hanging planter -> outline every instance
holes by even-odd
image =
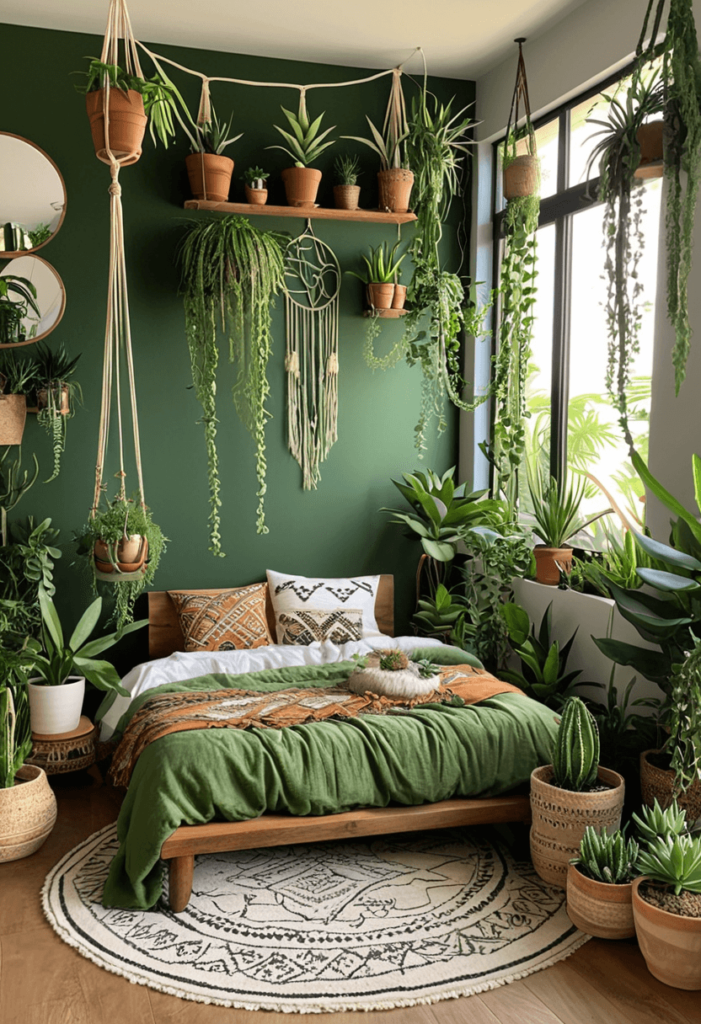
[[[50,347],[42,342],[37,347],[37,354],[35,366],[35,375],[37,387],[37,402],[38,422],[51,439],[53,452],[53,472],[46,482],[50,482],[57,478],[59,474],[66,442],[68,420],[74,415],[77,403],[83,399],[80,384],[72,379],[80,356],[69,358],[64,345]]]
[[[532,196],[537,193],[539,186],[539,160],[535,154],[525,154],[513,158],[509,164],[504,166],[503,173],[503,196],[507,201],[517,198]]]
[[[86,106],[96,155],[101,161],[109,164],[105,134],[105,104],[107,104],[109,119],[109,146],[115,158],[124,166],[129,166],[138,161],[142,153],[142,145],[148,120],[145,112],[143,98],[138,92],[132,89],[125,91],[115,87],[108,90],[102,89],[86,93]]]

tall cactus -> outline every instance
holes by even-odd
[[[599,734],[595,720],[580,698],[570,697],[565,703],[552,755],[553,770],[553,782],[562,789],[580,791],[591,788],[597,782],[600,752]]]

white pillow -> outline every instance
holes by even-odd
[[[300,612],[314,613],[313,618],[322,621],[327,617],[315,613],[347,612],[354,619],[358,612],[362,612],[362,638],[381,635],[375,617],[375,603],[380,576],[361,576],[349,578],[314,578],[285,574],[268,570],[267,577],[276,626],[278,644],[294,642],[290,638],[290,632],[280,620],[282,614],[288,618]],[[318,635],[316,639],[333,639]],[[309,644],[311,639],[297,641]],[[340,624],[336,621],[336,634]],[[361,637],[349,636],[349,640]]]

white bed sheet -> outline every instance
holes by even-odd
[[[410,650],[420,647],[441,646],[440,641],[417,636],[389,637],[380,635],[338,646],[329,641],[313,643],[307,646],[271,645],[255,649],[218,652],[176,652],[165,658],[150,661],[136,666],[122,679],[122,686],[129,691],[130,697],[118,696],[102,720],[100,738],[105,741],[112,735],[119,720],[135,697],[163,684],[183,681],[212,673],[239,674],[289,666],[319,665],[348,660],[354,654],[365,654],[374,649],[391,648]]]

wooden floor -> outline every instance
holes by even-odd
[[[184,1001],[131,983],[94,965],[61,941],[45,921],[38,896],[47,870],[77,842],[115,819],[118,807],[115,792],[98,784],[81,772],[54,783],[60,809],[57,824],[45,846],[31,858],[0,866],[0,1023],[5,1024],[279,1024],[307,1021],[311,1024],[701,1024],[701,993],[679,991],[664,986],[650,976],[634,942],[614,943],[592,940],[564,962],[525,979],[478,996],[394,1011],[313,1015],[303,1018],[288,1014],[242,1011]]]

